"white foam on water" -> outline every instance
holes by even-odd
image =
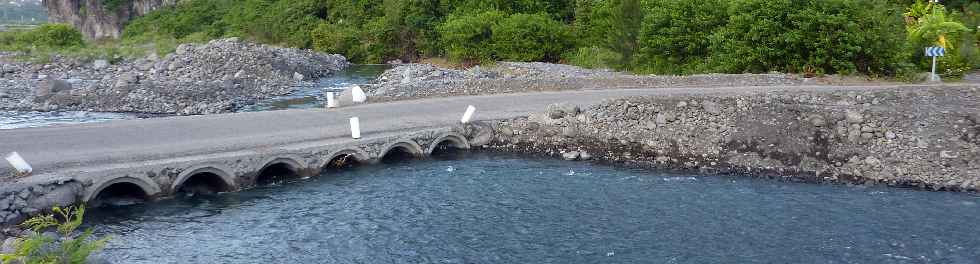
[[[667,177],[663,178],[663,181],[668,182],[688,182],[695,181],[698,179],[695,177]]]

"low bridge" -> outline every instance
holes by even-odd
[[[581,105],[595,104],[605,99],[633,96],[663,96],[697,94],[746,93],[780,90],[805,90],[876,89],[881,87],[839,87],[791,86],[787,87],[753,87],[596,90],[440,98],[368,104],[334,109],[290,110],[116,121],[104,123],[0,131],[0,153],[18,152],[35,168],[31,176],[15,178],[12,168],[0,167],[0,223],[13,223],[53,206],[95,201],[110,196],[149,199],[172,196],[182,191],[234,191],[289,177],[312,177],[320,174],[323,169],[352,162],[371,163],[393,156],[421,158],[445,148],[471,148],[488,143],[492,136],[492,129],[478,122],[464,126],[459,120],[468,105],[477,106],[475,120],[509,119],[544,110],[550,103],[565,102]],[[350,138],[349,117],[360,117],[363,138]]]

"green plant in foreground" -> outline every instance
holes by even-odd
[[[82,223],[85,210],[84,206],[77,207],[72,206],[67,208],[55,207],[51,210],[56,214],[36,216],[25,221],[21,226],[28,228],[32,233],[26,237],[17,239],[15,252],[8,254],[0,254],[0,259],[4,263],[47,264],[68,264],[85,263],[89,255],[103,248],[107,242],[108,238],[92,240],[92,230],[88,229],[76,235],[76,230]],[[59,237],[55,237],[42,233],[52,228],[56,230]]]

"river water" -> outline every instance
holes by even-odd
[[[977,263],[980,258],[980,197],[973,194],[919,191],[891,188],[790,183],[739,177],[700,177],[513,155],[472,153],[461,159],[435,159],[362,167],[296,182],[207,197],[183,197],[136,206],[94,209],[87,218],[98,234],[113,237],[103,255],[114,263]]]
[[[273,98],[259,102],[255,105],[247,107],[240,111],[263,111],[323,107],[326,100],[324,96],[325,92],[346,90],[354,85],[369,83],[391,66],[385,65],[351,65],[350,67],[308,85],[297,86],[294,92],[288,95]],[[127,113],[111,113],[78,111],[64,112],[7,111],[0,111],[0,129],[11,129],[31,127],[40,127],[56,125],[90,123],[139,118],[147,115],[139,115]]]

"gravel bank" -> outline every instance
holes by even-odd
[[[383,73],[376,82],[364,86],[372,101],[386,101],[417,98],[526,92],[618,88],[705,87],[762,86],[787,85],[838,85],[857,84],[866,85],[872,82],[855,78],[844,78],[831,76],[818,78],[803,78],[798,75],[784,74],[713,74],[682,76],[661,76],[647,75],[641,76],[607,70],[593,70],[568,65],[544,63],[500,62],[492,66],[483,67],[479,66],[464,70],[448,69],[426,64],[407,64],[398,66]]]
[[[343,56],[323,54],[308,51],[247,43],[233,38],[212,41],[206,44],[195,45],[187,44],[179,46],[176,52],[161,58],[154,57],[111,64],[105,61],[84,62],[62,58],[54,58],[51,63],[41,64],[12,61],[9,55],[0,57],[0,109],[49,111],[58,110],[81,110],[111,112],[130,112],[190,115],[230,112],[262,99],[289,93],[297,83],[318,78],[347,67],[349,64]]]
[[[955,87],[913,88],[867,92],[783,92],[752,95],[648,97],[618,99],[583,108],[567,104],[552,105],[544,112],[532,114],[526,118],[491,122],[495,134],[489,149],[530,153],[543,153],[570,160],[597,160],[651,168],[688,170],[710,174],[741,174],[803,181],[860,184],[883,184],[945,190],[980,190],[980,89],[976,86]]]

